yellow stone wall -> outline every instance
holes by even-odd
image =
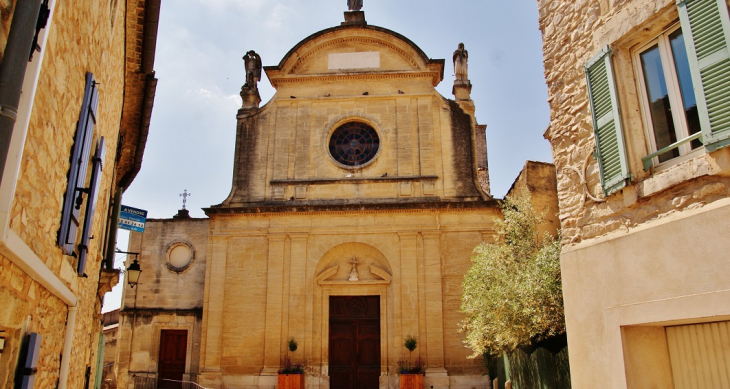
[[[124,76],[124,44],[123,5],[112,10],[106,2],[81,0],[72,2],[59,1],[56,5],[39,80],[13,204],[10,227],[78,297],[79,302],[68,387],[75,388],[83,386],[86,365],[94,368],[100,328],[99,317],[101,302],[97,294],[101,256],[100,247],[105,237],[106,222],[123,94]],[[107,151],[96,211],[86,271],[88,278],[78,278],[75,273],[75,258],[63,255],[56,242],[61,216],[61,204],[66,188],[69,157],[84,91],[85,73],[93,72],[99,85],[100,97],[95,139],[105,136]],[[20,338],[28,332],[40,332],[43,337],[36,387],[54,388],[58,380],[61,353],[64,340],[67,309],[64,303],[33,281],[7,259],[0,257],[0,304],[3,308],[0,314],[0,329],[11,333],[8,343],[12,346],[0,358],[0,387],[8,387],[13,379]],[[112,20],[116,20],[116,28],[112,28]]]
[[[477,155],[475,122],[473,116],[446,100],[434,88],[442,78],[443,62],[426,59],[420,50],[379,29],[335,29],[306,39],[276,67],[266,67],[267,75],[278,90],[272,100],[259,110],[239,112],[238,130],[233,190],[223,206],[237,206],[248,203],[290,200],[306,201],[327,200],[436,198],[460,200],[480,200],[486,197],[477,187],[476,158],[486,159],[486,155]],[[373,161],[360,168],[346,168],[336,163],[328,151],[329,136],[340,125],[352,120],[365,122],[375,129],[380,139],[380,151]],[[379,52],[381,67],[372,69],[341,70],[328,68],[330,55]]]
[[[14,8],[15,1],[11,0],[0,0],[0,62],[2,61],[3,55],[7,41],[8,34],[10,29],[10,25],[12,20],[12,15]]]
[[[470,258],[473,249],[484,240],[492,240],[492,221],[501,214],[495,205],[484,208],[468,208],[460,210],[426,210],[288,213],[222,217],[214,217],[211,221],[215,226],[208,252],[209,262],[201,360],[203,379],[214,385],[221,382],[205,372],[219,371],[228,384],[250,382],[263,370],[277,369],[286,352],[286,341],[293,336],[301,345],[293,357],[307,366],[308,381],[314,388],[327,383],[328,343],[326,300],[329,295],[383,295],[382,354],[383,374],[395,381],[397,360],[405,358],[407,351],[402,345],[404,337],[412,333],[419,339],[419,347],[415,353],[431,368],[445,367],[450,376],[463,376],[478,385],[483,369],[479,360],[466,359],[470,352],[462,343],[463,334],[459,333],[461,290],[463,276],[471,265]],[[391,277],[389,285],[372,285],[380,279],[371,272],[370,266],[377,266]],[[348,281],[353,256],[357,257],[360,282]],[[330,277],[321,280],[323,272],[336,266],[340,269]]]
[[[557,169],[563,240],[567,244],[593,238],[621,229],[632,228],[675,212],[699,207],[730,195],[730,163],[730,150],[721,150],[700,156],[654,173],[644,171],[641,158],[650,153],[639,106],[638,86],[631,56],[637,46],[654,38],[664,29],[678,21],[676,2],[670,0],[654,1],[648,0],[579,2],[539,0],[540,26],[543,33],[544,64],[551,110],[551,125],[545,135],[552,143],[554,162]],[[630,171],[634,178],[628,188],[607,198],[605,202],[585,201],[585,191],[602,198],[598,165],[592,157],[595,145],[583,65],[608,43],[615,51],[614,64]],[[585,174],[586,182],[582,182],[577,172]]]
[[[419,340],[418,354],[430,369],[425,382],[432,387],[485,387],[481,361],[468,359],[459,329],[462,279],[470,265],[471,250],[493,234],[493,219],[500,216],[497,205],[479,184],[478,168],[486,168],[486,150],[479,148],[477,130],[470,99],[463,107],[443,97],[434,88],[443,78],[444,60],[430,60],[417,46],[397,35],[377,27],[354,26],[323,30],[301,41],[277,66],[265,67],[266,75],[277,90],[274,98],[259,109],[246,104],[239,112],[233,188],[227,200],[206,210],[211,219],[211,227],[201,349],[201,384],[233,388],[272,385],[290,336],[301,344],[294,358],[307,366],[307,387],[328,387],[329,295],[379,295],[381,300],[381,387],[397,387],[396,361],[405,358],[404,337],[414,334]],[[380,140],[377,157],[362,166],[348,167],[336,163],[328,149],[330,134],[347,121],[362,121],[375,129]],[[333,67],[332,57],[347,55],[375,55],[379,56],[379,67],[357,68],[357,61],[345,69]],[[359,260],[359,281],[349,281],[352,256]]]
[[[561,262],[572,385],[577,388],[628,388],[673,387],[664,327],[681,324],[725,320],[730,314],[727,279],[717,275],[728,271],[726,230],[730,191],[730,150],[726,148],[709,153],[700,152],[669,166],[644,171],[641,159],[651,152],[642,114],[634,58],[635,50],[678,21],[677,4],[672,0],[576,1],[538,0],[543,41],[545,73],[551,110],[551,125],[544,136],[551,141],[558,178],[558,192],[563,242]],[[611,45],[619,105],[632,181],[622,191],[603,198],[597,162],[593,157],[595,142],[583,65],[606,45]]]

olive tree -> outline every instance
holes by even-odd
[[[552,336],[565,332],[562,289],[559,258],[560,254],[560,239],[546,234],[539,236],[538,227],[545,216],[536,212],[531,203],[528,193],[504,200],[501,206],[504,218],[496,222],[497,241],[492,244],[483,243],[475,248],[472,259],[473,265],[464,277],[461,310],[465,317],[460,326],[466,334],[464,342],[473,352],[472,358],[480,355],[495,356]]]

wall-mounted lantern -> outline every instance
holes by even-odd
[[[130,287],[133,288],[137,285],[142,271],[137,259],[136,259],[139,253],[129,252],[123,252],[118,249],[114,252],[122,254],[134,255],[136,257],[133,261],[125,271],[125,276]]]
[[[131,288],[134,288],[136,284],[137,286],[142,270],[136,258],[131,265],[126,269],[126,275],[127,281]]]

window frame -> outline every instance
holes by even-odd
[[[665,78],[676,139],[680,142],[690,137],[679,81],[669,38],[671,34],[682,28],[681,23],[677,20],[652,39],[635,47],[631,52],[632,65],[635,76],[641,116],[648,151],[647,156],[659,150],[657,146],[647,89],[641,59],[641,55],[656,45],[658,47]],[[687,142],[675,148],[679,151],[679,156],[663,162],[659,162],[659,155],[651,158],[651,166],[656,171],[661,171],[685,161],[706,153],[704,146],[691,149],[691,142]],[[683,35],[687,32],[683,30]]]

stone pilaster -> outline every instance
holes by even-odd
[[[260,375],[276,375],[280,365],[282,336],[281,329],[283,294],[282,290],[283,284],[282,276],[284,263],[285,235],[268,236],[269,244],[267,278],[266,293],[265,344],[264,367]]]
[[[445,367],[444,349],[443,307],[441,250],[440,246],[440,232],[424,232],[423,236],[424,240],[424,254],[426,285],[426,328],[428,348],[425,363],[428,367],[427,371],[428,385],[434,389],[449,388],[449,381]]]
[[[206,273],[204,301],[204,308],[201,353],[201,372],[204,377],[210,375],[214,382],[214,376],[220,376],[222,348],[221,340],[222,334],[224,303],[219,303],[225,301],[225,279],[227,259],[230,243],[230,237],[212,237],[211,241],[210,256]]]
[[[418,321],[418,289],[417,246],[417,237],[416,233],[399,233],[401,249],[401,268],[400,275],[401,287],[400,291],[401,309],[401,339],[396,343],[397,351],[401,353],[407,352],[403,345],[404,338],[409,335],[418,336],[419,332]],[[425,343],[421,341],[421,345]]]

